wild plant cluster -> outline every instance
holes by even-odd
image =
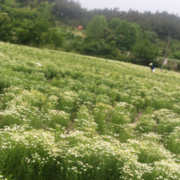
[[[180,88],[179,84],[180,78],[179,73],[157,70],[153,75],[148,68],[130,64],[61,52],[47,50],[43,50],[22,46],[7,44],[0,42],[0,150],[0,179],[31,180],[57,180],[61,179],[68,180],[114,180],[118,179],[137,180],[180,180]]]

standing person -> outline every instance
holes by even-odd
[[[148,64],[150,65],[151,72],[154,73],[155,72],[155,68],[153,64],[153,63]]]

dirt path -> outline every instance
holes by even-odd
[[[143,113],[143,111],[141,109],[137,116],[135,120],[132,124],[136,124],[141,117]]]

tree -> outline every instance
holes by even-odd
[[[12,33],[11,31],[12,27],[11,26],[10,19],[7,13],[0,13],[0,28],[1,26],[0,31],[0,40],[5,41],[11,41],[12,37]]]
[[[144,36],[146,38],[153,44],[156,44],[158,41],[159,40],[158,37],[157,33],[156,33],[152,31],[145,31]]]
[[[154,45],[151,44],[149,40],[146,39],[134,45],[132,49],[133,54],[136,59],[139,65],[140,64],[145,65],[149,65],[150,62],[154,62],[158,67],[157,62],[158,48]]]
[[[171,52],[173,53],[179,51],[180,51],[180,42],[178,40],[172,39],[170,42]]]
[[[55,48],[62,47],[64,42],[64,39],[62,33],[61,33],[56,29],[50,29],[48,34],[50,35],[48,36],[52,36],[51,38],[52,40],[53,45],[54,43]]]
[[[56,4],[54,8],[53,9],[52,13],[57,17],[63,21],[67,24],[67,21],[70,20],[81,19],[80,22],[82,22],[82,20],[85,16],[85,12],[87,12],[83,10],[85,9],[82,9],[80,3],[72,0],[55,0]]]
[[[170,57],[174,59],[179,59],[180,61],[180,51],[178,51],[173,53],[172,53]]]
[[[115,46],[115,42],[112,41],[109,45],[109,43],[105,43],[104,40],[98,40],[100,41],[88,42],[90,43],[83,42],[80,50],[80,53],[84,54],[89,55],[100,57],[112,59],[117,59],[118,55],[118,50]]]
[[[119,25],[120,25],[122,21],[118,18],[116,20],[115,18],[111,20],[108,24],[108,28],[115,31]]]
[[[113,31],[113,30],[108,29],[104,29],[104,30],[101,36],[105,41],[106,43],[110,43],[112,41],[116,42],[117,38]]]
[[[118,44],[116,44],[120,47],[124,47],[128,50],[132,50],[131,49],[136,43],[140,42],[142,38],[142,34],[140,26],[136,23],[132,23],[128,22],[126,20],[122,22],[117,28],[116,32],[115,32],[117,36],[121,37],[123,39],[118,42],[120,43]],[[123,38],[122,37],[123,35]]]
[[[16,5],[15,0],[5,0],[4,3],[6,6],[15,7],[15,3]]]
[[[90,36],[91,36],[96,39],[100,37],[102,34],[104,30],[107,26],[107,22],[104,16],[100,16],[96,15],[97,16],[94,16],[87,26],[87,35]]]
[[[43,33],[47,32],[49,28],[49,23],[44,19],[40,20],[42,21],[36,20],[28,20],[24,19],[26,20],[22,21],[17,20],[13,23],[14,29],[13,29],[16,34],[17,38],[16,43],[27,45],[31,43],[32,43],[37,46],[41,43],[43,39],[42,38]]]

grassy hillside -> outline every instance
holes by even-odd
[[[55,180],[59,179],[70,180],[107,180],[126,179],[130,180],[180,179],[180,145],[179,141],[180,133],[180,77],[179,73],[171,72],[164,70],[162,73],[158,68],[153,75],[149,68],[110,60],[107,60],[44,49],[44,50],[22,46],[8,44],[0,42],[0,49],[0,152],[0,179],[31,180]]]

